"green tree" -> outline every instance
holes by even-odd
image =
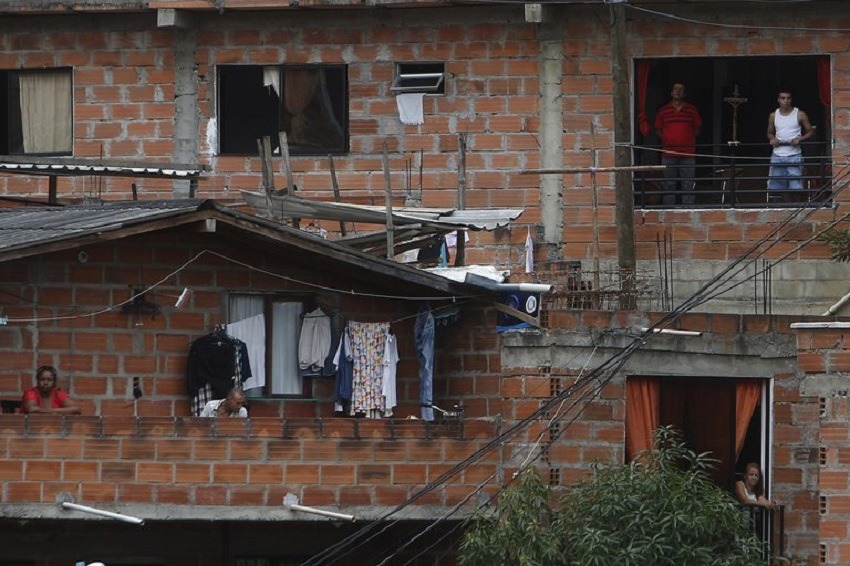
[[[713,485],[708,474],[713,462],[706,454],[697,454],[687,448],[676,431],[667,427],[656,430],[653,448],[644,452],[630,465],[596,465],[589,478],[568,490],[560,500],[549,499],[552,495],[536,471],[524,472],[518,483],[503,493],[493,516],[479,515],[465,535],[461,548],[461,562],[464,566],[521,565],[671,565],[742,566],[761,563],[762,544],[751,533],[746,515],[736,506],[731,496]]]
[[[845,262],[850,261],[850,229],[840,230],[842,229],[833,228],[823,233],[818,239],[826,243],[830,246],[832,254],[832,259],[837,262]]]

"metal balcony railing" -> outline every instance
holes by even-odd
[[[750,524],[754,534],[765,543],[764,559],[766,563],[773,564],[775,558],[785,556],[784,515],[784,505],[778,504],[772,508],[750,505],[739,505],[748,516]]]
[[[821,142],[807,142],[802,145],[804,158],[801,177],[773,176],[774,179],[799,179],[803,188],[799,190],[769,190],[771,145],[767,144],[701,145],[696,148],[693,190],[687,190],[678,185],[672,188],[665,181],[665,171],[636,171],[633,176],[634,203],[636,208],[646,209],[663,208],[768,208],[798,207],[804,204],[819,206],[832,200],[832,164],[828,144]],[[633,148],[633,164],[638,165],[660,165],[662,152],[659,147]],[[677,171],[683,171],[682,166],[673,166]]]

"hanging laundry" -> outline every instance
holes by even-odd
[[[351,355],[351,347],[347,325],[339,341],[339,345],[334,356],[333,363],[336,369],[335,380],[335,397],[334,410],[337,412],[349,412],[351,404],[353,380],[353,359]]]
[[[420,366],[419,370],[420,378],[420,414],[422,419],[428,421],[434,421],[433,400],[434,339],[435,329],[435,322],[428,303],[424,303],[420,307],[414,326],[417,354]]]
[[[265,386],[266,380],[265,370],[266,348],[266,333],[265,318],[262,313],[227,325],[227,334],[236,339],[242,341],[246,344],[249,361],[251,377],[242,382],[242,387],[246,390]]]
[[[383,360],[385,348],[386,337],[389,330],[389,323],[364,323],[349,321],[348,325],[351,348],[351,355],[353,363],[352,398],[350,412],[353,416],[362,412],[367,418],[378,418],[382,416],[382,412],[385,407],[382,393],[383,385]]]
[[[187,387],[189,395],[193,398],[193,408],[201,403],[201,398],[208,394],[206,387],[208,385],[213,399],[204,400],[204,406],[208,400],[225,398],[232,387],[237,385],[241,386],[245,380],[251,377],[250,360],[245,343],[230,336],[221,328],[197,339],[190,346],[187,364]]]
[[[384,351],[383,362],[382,394],[384,398],[384,417],[391,417],[393,414],[393,409],[397,406],[396,379],[397,364],[399,360],[397,345],[397,339],[393,333],[389,332],[386,337],[386,343]]]
[[[299,368],[313,372],[319,371],[325,366],[325,362],[329,354],[331,345],[331,323],[330,319],[319,307],[304,316],[299,341]]]

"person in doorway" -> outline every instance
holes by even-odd
[[[769,115],[767,130],[767,137],[772,147],[771,164],[769,172],[768,190],[773,191],[786,191],[785,196],[790,197],[788,191],[802,190],[802,165],[803,159],[800,144],[814,135],[814,130],[805,112],[793,106],[791,91],[783,88],[778,94],[778,101],[779,107]]]
[[[233,387],[228,393],[227,398],[220,400],[214,400],[207,403],[201,412],[200,417],[238,417],[245,418],[249,415],[245,407],[246,399],[244,392],[240,387]]]
[[[663,187],[664,191],[662,202],[666,205],[674,205],[676,201],[676,192],[681,191],[683,204],[690,205],[695,204],[695,145],[702,126],[702,121],[697,108],[686,100],[686,89],[683,83],[675,82],[671,90],[671,100],[659,109],[656,115],[654,126],[661,141],[663,150],[661,164],[665,166]]]
[[[743,480],[736,481],[734,493],[736,500],[743,505],[754,506],[759,506],[767,508],[772,508],[778,504],[768,499],[764,495],[764,491],[761,471],[759,465],[755,463],[750,463],[746,465]]]
[[[28,388],[24,392],[22,398],[22,412],[26,414],[34,413],[81,414],[81,408],[70,398],[68,394],[57,387],[57,372],[54,367],[45,365],[38,368],[36,372],[36,385]]]

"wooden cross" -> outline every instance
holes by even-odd
[[[733,107],[732,141],[733,143],[737,143],[737,114],[739,105],[748,101],[747,97],[741,97],[739,93],[738,84],[736,84],[734,89],[733,96],[723,98],[725,102],[729,104]]]

